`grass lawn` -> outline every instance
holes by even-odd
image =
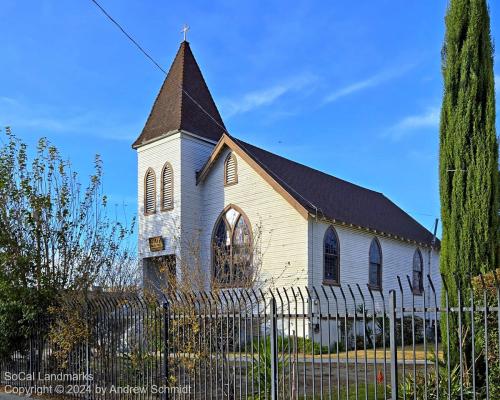
[[[434,348],[434,344],[427,344],[427,358],[425,357],[424,344],[419,344],[415,346],[415,360],[421,362],[425,360],[425,358],[429,361],[433,360]],[[339,357],[341,361],[346,359],[347,355],[350,361],[355,359],[356,355],[359,362],[363,362],[365,356],[365,352],[363,349],[355,351],[351,349],[348,353],[344,352],[339,352]],[[373,360],[376,353],[377,362],[382,361],[384,356],[383,348],[378,348],[374,351],[372,348],[366,350],[366,358],[369,360]],[[404,352],[404,359],[408,362],[412,362],[414,357],[413,348],[405,345]],[[329,360],[330,356],[333,362],[335,362],[337,358],[337,354],[334,350],[331,354],[323,353],[322,356],[324,362]],[[311,360],[313,356],[310,354],[299,352],[298,355],[298,361],[302,362],[305,356],[306,362]],[[398,360],[403,361],[403,351],[401,346],[398,346],[397,350]],[[386,347],[386,356],[387,362],[390,362],[390,349]],[[253,355],[250,353],[241,352],[242,358],[247,357]],[[230,353],[228,354],[238,360],[239,353]],[[443,360],[443,353],[442,349],[439,349],[439,358]],[[318,353],[314,357],[315,360],[322,358]],[[281,357],[281,351],[278,352],[278,357]],[[253,357],[257,357],[257,352],[255,352]],[[287,350],[284,355],[288,355]]]
[[[427,357],[425,357],[424,347],[423,343],[415,346],[415,359],[422,361],[426,359],[431,361],[434,351],[434,345],[427,345]],[[384,356],[383,348],[377,348],[375,352],[373,349],[366,349],[366,358],[372,360],[374,359],[376,353],[377,360],[382,360]],[[348,353],[349,359],[354,359],[356,355],[359,360],[364,360],[365,356],[365,351],[358,349],[356,353],[352,349]],[[412,346],[405,346],[404,357],[406,361],[412,361],[414,356]],[[401,346],[397,347],[398,360],[403,360],[403,351]],[[339,359],[345,359],[347,356],[347,352],[339,352]],[[390,351],[388,347],[386,350],[386,357],[389,362],[390,359]],[[439,349],[439,358],[443,359],[443,351]],[[336,351],[331,354],[332,359],[337,357]],[[329,354],[323,354],[323,359],[329,358]],[[320,355],[315,355],[315,358],[320,358]],[[311,357],[310,355],[306,355],[306,357]],[[304,355],[301,354],[299,357]]]

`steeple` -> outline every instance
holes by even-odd
[[[143,130],[131,147],[137,148],[174,130],[183,130],[217,142],[225,130],[224,124],[187,41],[183,41],[154,103]]]

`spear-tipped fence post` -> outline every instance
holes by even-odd
[[[481,284],[483,291],[484,318],[484,359],[486,360],[485,365],[485,370],[486,392],[486,399],[490,399],[490,392],[489,383],[490,379],[489,372],[489,348],[488,339],[489,341],[488,334],[488,310],[487,289],[482,273],[478,276],[480,277]]]
[[[433,282],[429,273],[427,276],[432,293],[434,301],[434,345],[435,361],[434,359],[435,364],[434,369],[435,367],[436,383],[436,397],[439,398],[439,357],[438,334],[438,326],[437,328],[438,320],[438,313],[439,307],[437,301],[437,293]]]
[[[169,311],[169,304],[167,299],[165,298],[163,303],[164,317],[164,364],[165,382],[165,386],[168,388],[169,386],[169,364],[168,360],[169,356],[169,322],[170,318]],[[167,389],[165,392],[165,399],[168,400],[169,398],[169,390]]]
[[[359,398],[358,391],[358,359],[357,336],[358,335],[357,328],[357,321],[358,317],[357,308],[357,304],[356,299],[350,284],[346,284],[350,293],[353,302],[354,308],[354,314],[353,312],[354,318],[353,322],[354,340],[354,367],[355,377],[355,398],[357,399]]]
[[[500,283],[500,282],[496,272],[496,270],[492,270],[493,273],[496,289],[497,306],[498,312],[497,317],[498,329],[500,333]],[[500,350],[500,334],[498,336],[498,347]],[[498,361],[498,362],[500,366],[500,357]]]
[[[396,333],[397,328],[396,317],[396,293],[393,289],[389,293],[389,306],[390,328],[390,341],[391,363],[391,400],[398,400],[398,379],[397,356],[397,352]]]
[[[270,301],[270,337],[271,365],[271,400],[277,400],[278,396],[278,355],[277,336],[278,338],[277,329],[277,309],[276,300],[271,290],[270,293],[271,294]]]

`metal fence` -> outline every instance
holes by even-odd
[[[456,304],[451,304],[446,284],[443,285],[443,306],[431,280],[428,276],[432,304],[427,304],[425,293],[416,294],[409,279],[399,280],[399,290],[386,293],[357,285],[262,290],[248,289],[227,289],[202,293],[172,293],[159,301],[137,296],[93,295],[89,300],[67,302],[48,319],[38,323],[25,349],[13,354],[1,362],[1,383],[22,393],[60,394],[66,397],[105,399],[407,399],[500,398],[496,383],[500,379],[499,336],[500,287],[496,279],[490,282],[478,277],[479,284],[463,290],[459,288]],[[455,368],[450,343],[458,344],[458,362]],[[455,330],[440,331],[440,323],[448,323],[456,321]]]

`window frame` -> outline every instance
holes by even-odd
[[[381,245],[379,239],[375,236],[370,243],[368,255],[369,260],[368,265],[369,269],[368,270],[368,286],[373,290],[382,291],[383,281],[383,254]],[[372,262],[371,259],[371,249],[374,243],[377,246],[379,254],[380,260],[379,267],[377,273],[377,284],[370,283],[371,269],[370,271]]]
[[[160,210],[163,211],[169,211],[174,209],[174,171],[172,166],[170,162],[167,161],[164,165],[162,169],[161,176],[161,184],[160,191],[161,189],[160,198],[160,206],[161,204]],[[168,207],[164,207],[164,174],[167,168],[169,168],[171,172],[171,191],[172,205]]]
[[[225,187],[234,185],[238,183],[238,165],[237,160],[233,152],[231,151],[226,157],[224,161],[224,177],[223,181]],[[234,163],[235,174],[234,172],[234,181],[228,183],[227,168],[228,161],[232,159]]]
[[[323,237],[323,284],[331,286],[340,286],[340,242],[338,234],[336,230],[332,224],[326,230]],[[326,279],[326,239],[327,235],[331,230],[336,238],[337,248],[337,260],[336,264],[337,274],[337,280],[331,279]]]
[[[412,290],[414,295],[422,296],[424,292],[424,262],[422,254],[419,248],[417,248],[414,253],[412,260]],[[415,255],[416,255],[418,254],[419,259],[421,268],[419,272],[420,272],[419,287],[417,288],[415,287],[414,282],[414,276],[417,271],[415,269]]]
[[[144,178],[144,195],[143,208],[144,214],[145,216],[152,215],[156,213],[157,204],[156,181],[156,175],[153,169],[154,168],[148,167],[145,173]],[[149,174],[152,174],[153,184],[153,210],[148,212],[147,205],[148,189],[147,185],[148,177]]]
[[[253,234],[249,219],[246,214],[242,211],[240,207],[230,204],[224,208],[214,223],[210,244],[211,250],[211,273],[212,285],[217,285],[218,288],[243,288],[250,287],[249,282],[245,285],[236,285],[232,282],[225,283],[218,280],[216,275],[215,254],[215,245],[214,247],[218,227],[221,221],[225,224],[226,230],[229,234],[230,242],[229,246],[230,272],[230,276],[233,277],[233,270],[234,266],[233,261],[233,247],[234,237],[236,230],[236,226],[242,217],[247,227],[250,239],[250,265],[253,266]],[[225,215],[231,209],[235,210],[239,214],[238,218],[234,221],[234,226],[231,226]]]

